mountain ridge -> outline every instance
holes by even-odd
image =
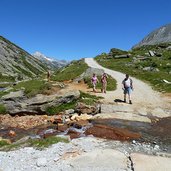
[[[49,57],[48,57],[40,52],[38,51],[37,51],[31,55],[33,55],[33,56],[39,60],[45,65],[46,65],[48,69],[56,69],[66,66],[68,63],[69,65],[69,62],[64,60],[59,60]]]
[[[47,71],[47,67],[40,61],[34,57],[26,51],[20,47],[10,41],[2,36],[0,36],[0,77],[1,81],[9,77],[13,79],[14,80],[20,80],[37,77],[38,76],[43,73]]]
[[[146,36],[138,43],[132,47],[132,49],[140,47],[144,45],[154,45],[164,43],[170,43],[171,41],[171,23],[169,24],[167,24],[158,28],[151,32]]]

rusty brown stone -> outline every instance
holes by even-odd
[[[67,135],[69,135],[71,139],[78,138],[80,137],[80,133],[73,130],[69,130]]]
[[[92,114],[97,113],[97,108],[94,106],[85,105],[84,103],[78,103],[77,108],[76,106],[76,111],[80,114],[86,114],[84,113],[88,114]]]
[[[89,121],[85,120],[80,120],[76,122],[76,124],[81,126],[82,127],[86,126],[87,124],[88,126]]]
[[[12,130],[10,130],[8,134],[10,134],[8,135],[12,137],[16,136],[16,132]]]
[[[134,133],[122,128],[111,127],[104,125],[96,125],[86,130],[85,134],[88,135],[94,135],[92,136],[108,139],[121,140],[125,140],[138,139],[142,136],[141,135],[137,133]]]
[[[67,130],[68,129],[68,125],[64,124],[66,125],[60,124],[59,123],[58,128],[57,130],[61,132],[63,132]]]

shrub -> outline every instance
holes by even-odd
[[[0,104],[0,114],[5,114],[6,113],[6,109],[4,105],[2,104]]]

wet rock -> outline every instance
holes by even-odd
[[[134,140],[133,139],[132,144],[136,144],[136,141]]]
[[[108,139],[121,140],[125,140],[138,139],[142,136],[140,134],[131,132],[126,129],[121,128],[117,128],[111,127],[104,125],[96,125],[86,130],[85,134],[87,135],[91,135],[91,134],[97,137]]]
[[[66,124],[58,124],[58,129],[57,130],[61,132],[65,132],[68,128],[68,125]]]
[[[72,129],[70,129],[67,134],[68,135],[69,135],[71,139],[79,138],[80,136],[80,132],[78,132]]]
[[[151,120],[145,116],[139,115],[136,113],[130,112],[126,112],[122,111],[124,112],[119,112],[107,113],[103,113],[97,114],[91,118],[94,119],[120,119],[124,120],[135,121],[144,122],[151,123]],[[123,109],[124,111],[124,108]]]
[[[47,130],[43,130],[38,133],[39,136],[43,138],[47,138],[53,136],[57,134],[57,130],[53,129],[45,129]]]
[[[63,123],[63,116],[61,115],[55,115],[53,124]]]
[[[88,125],[89,123],[89,121],[87,120],[80,120],[76,122],[76,124],[82,127],[84,127]]]

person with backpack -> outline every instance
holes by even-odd
[[[93,86],[93,92],[97,92],[96,89],[96,84],[99,82],[97,77],[95,73],[94,73],[91,79],[91,82]]]
[[[126,74],[126,76],[124,80],[122,82],[122,88],[124,91],[124,101],[126,104],[126,96],[128,93],[129,104],[132,104],[131,95],[132,90],[133,92],[133,82],[131,78],[130,79],[128,74]]]
[[[107,81],[108,76],[107,75],[106,73],[103,73],[102,78],[101,76],[102,89],[101,88],[102,93],[106,93]]]

